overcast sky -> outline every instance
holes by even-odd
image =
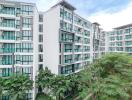
[[[107,31],[112,30],[112,28],[126,24],[132,23],[132,0],[65,0],[67,1],[73,5],[73,6],[77,8],[76,12],[82,16],[83,17],[92,22],[96,22],[100,23],[102,28]],[[61,0],[14,0],[17,1],[32,2],[37,4],[37,6],[38,10],[43,11],[45,11],[55,4]]]

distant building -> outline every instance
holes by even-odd
[[[107,33],[108,40],[108,44],[107,47],[109,52],[122,52],[127,53],[131,55],[132,53],[132,24],[126,24],[128,25],[124,25],[119,27],[114,28],[114,30],[110,32]]]

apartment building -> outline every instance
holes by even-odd
[[[96,22],[95,21],[92,25],[92,37],[93,35],[92,39],[93,39],[92,41],[93,53],[92,52],[93,56],[92,59],[93,57],[93,61],[97,59],[98,57],[99,59],[100,53],[100,32],[101,34],[100,24]]]
[[[91,55],[92,49],[92,36],[91,32],[92,28],[92,23],[81,17],[77,14],[75,12],[76,8],[64,0],[61,1],[49,9],[44,15],[44,65],[49,67],[49,68],[53,73],[58,74],[63,74],[65,75],[78,72],[79,70],[83,69],[83,67],[89,64],[92,60],[92,53]]]
[[[36,53],[38,50],[37,41],[38,43],[38,22],[38,15],[36,7],[36,5],[32,3],[17,2],[4,0],[0,0],[0,77],[7,77],[11,75],[13,73],[26,74],[34,81],[35,81],[36,71],[38,70],[36,66],[38,66],[38,54]],[[31,91],[27,91],[27,95],[25,99],[26,100],[34,100],[35,98],[35,89],[34,87]],[[7,100],[9,99],[8,96],[4,96],[3,95],[2,100]],[[34,85],[35,87],[35,82]]]
[[[131,55],[132,53],[132,24],[129,24],[121,26],[114,28],[114,30],[109,32],[107,32],[108,43],[107,47],[109,52],[122,52],[127,53]]]
[[[101,56],[106,54],[107,50],[106,48],[107,42],[106,35],[107,37],[107,32],[102,30],[101,29],[100,36],[100,43],[99,44],[100,48],[99,52],[100,51],[99,55],[101,58]]]
[[[29,3],[19,2],[4,0],[0,0],[0,77],[7,77],[14,73],[27,74],[34,82],[32,91],[27,91],[27,95],[25,100],[35,100],[36,91],[35,86],[35,78],[39,69],[40,70],[47,66],[53,73],[66,75],[78,72],[86,66],[90,64],[93,60],[98,58],[100,54],[100,50],[102,55],[104,52],[104,37],[105,37],[104,33],[99,30],[101,30],[98,23],[92,23],[88,21],[80,16],[75,12],[76,8],[64,0],[61,1],[55,5],[45,12],[38,12],[35,3]],[[7,100],[10,98],[7,96],[3,96],[2,100]]]

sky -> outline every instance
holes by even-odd
[[[105,30],[105,31],[109,31],[113,29],[112,28],[120,26],[127,24],[132,23],[132,0],[65,0],[68,1],[70,3],[77,9],[76,12],[78,14],[85,18],[91,22],[97,22],[102,26],[99,26]],[[39,11],[45,11],[47,10],[55,4],[61,0],[15,0],[15,1],[32,2],[37,4],[37,7]]]

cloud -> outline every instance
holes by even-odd
[[[77,12],[82,13],[80,14],[87,15],[85,14],[90,15],[100,11],[107,9],[109,9],[109,12],[116,12],[120,11],[126,7],[130,1],[131,0],[67,0],[74,5],[77,9]]]
[[[120,26],[127,24],[132,23],[132,12],[131,14],[132,10],[132,1],[126,8],[119,12],[113,13],[109,13],[108,10],[109,9],[107,9],[103,11],[98,12],[90,16],[87,16],[87,20],[88,19],[93,22],[97,22],[101,24],[101,26],[104,30],[108,31],[112,30],[112,28]]]
[[[65,0],[67,1],[77,8],[76,12],[83,17],[92,22],[99,22],[104,30],[112,30],[112,28],[122,25],[130,23],[132,23],[132,0]],[[61,0],[15,0],[15,1],[32,2],[37,4],[37,7],[39,11],[45,11],[49,9],[49,8]]]

